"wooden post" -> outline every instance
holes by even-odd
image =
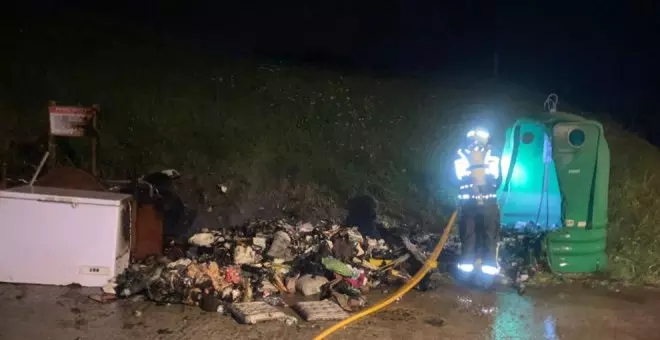
[[[92,173],[95,177],[99,177],[98,163],[99,141],[100,137],[99,137],[97,116],[98,116],[100,109],[100,105],[96,104],[92,106],[94,109],[94,114],[92,122]]]
[[[50,154],[48,165],[49,163],[49,168],[52,169],[56,167],[57,159],[57,154],[56,137],[51,134],[49,134],[48,148],[49,156]]]
[[[57,158],[56,147],[56,141],[55,136],[51,134],[50,130],[51,130],[49,126],[48,153],[49,151],[49,168],[51,169],[56,167]],[[56,106],[56,102],[52,100],[48,102],[48,107],[55,106]],[[49,113],[49,125],[50,123],[50,111]]]
[[[92,174],[96,177],[98,177],[98,169],[97,160],[98,144],[97,146],[98,139],[96,134],[97,128],[97,121],[96,114],[93,118],[92,125],[94,132],[93,131],[92,142]]]
[[[129,241],[130,243],[131,259],[135,253],[137,249],[136,237],[138,221],[137,222],[138,215],[138,211],[139,207],[137,203],[136,196],[130,200],[130,213],[131,219],[130,228]]]
[[[46,162],[49,157],[49,152],[47,151],[42,158],[42,159],[39,165],[29,183],[30,186],[33,186],[42,170]]]
[[[6,189],[7,187],[7,166],[8,168],[7,162],[2,162],[1,166],[2,166],[1,170],[0,179],[0,189]]]

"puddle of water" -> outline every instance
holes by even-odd
[[[545,319],[544,324],[544,336],[546,340],[559,340],[559,338],[556,332],[556,323],[553,317],[549,316]]]
[[[496,302],[497,311],[493,322],[491,335],[494,340],[514,339],[513,338],[519,339],[523,335],[531,335],[531,328],[530,319],[533,315],[533,305],[528,297],[522,297],[516,294],[510,293],[497,293]]]
[[[521,296],[513,292],[497,292],[494,317],[491,336],[493,340],[516,339],[534,339],[559,340],[559,336],[557,335],[555,318],[550,315],[546,316],[541,322],[538,318],[538,313],[534,307],[534,301],[533,297],[527,296]]]

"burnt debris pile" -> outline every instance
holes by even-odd
[[[420,268],[433,247],[430,243],[439,238],[426,234],[415,235],[378,226],[380,238],[365,236],[356,228],[343,226],[333,221],[309,222],[280,219],[271,221],[253,220],[241,226],[216,230],[203,230],[192,235],[185,244],[173,242],[166,245],[163,256],[152,256],[133,264],[107,288],[121,298],[144,293],[150,300],[161,303],[180,303],[199,306],[206,310],[215,311],[221,306],[239,302],[263,301],[272,305],[283,305],[283,297],[299,294],[307,296],[318,295],[321,300],[330,299],[347,311],[355,311],[366,305],[365,293],[371,289],[406,282]],[[430,280],[426,279],[419,289],[428,289]]]

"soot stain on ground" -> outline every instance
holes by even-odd
[[[79,318],[76,318],[75,322],[74,322],[76,330],[77,329],[82,329],[82,327],[87,325],[88,323],[89,322],[85,319],[81,317],[77,317]]]
[[[425,323],[435,327],[440,327],[444,326],[445,322],[445,320],[441,318],[433,318],[425,320]]]
[[[139,322],[135,323],[124,323],[122,326],[123,329],[125,329],[129,330],[135,328],[136,326],[139,327],[145,327],[145,324],[142,322]]]
[[[379,318],[382,320],[393,321],[410,321],[415,320],[415,312],[412,310],[401,308],[396,308],[398,309],[387,310],[380,312]]]

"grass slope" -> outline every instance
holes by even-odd
[[[52,99],[68,104],[101,104],[102,169],[105,177],[123,177],[126,169],[148,170],[171,166],[183,170],[190,192],[205,191],[204,204],[221,205],[222,195],[213,189],[219,184],[230,183],[233,203],[243,216],[259,214],[267,204],[272,211],[287,209],[303,214],[338,215],[337,208],[351,195],[368,193],[378,198],[384,215],[427,228],[440,228],[453,206],[454,189],[449,183],[452,156],[459,136],[468,125],[485,118],[500,133],[516,118],[542,109],[543,98],[511,85],[467,82],[427,82],[297,68],[283,65],[230,62],[200,56],[189,50],[175,48],[127,30],[115,38],[106,33],[121,28],[77,23],[54,31],[45,24],[27,25],[22,32],[4,31],[10,46],[16,46],[16,54],[2,54],[0,108],[4,123],[0,128],[0,156],[13,163],[21,158],[8,142],[28,142],[47,131],[46,101]],[[630,281],[652,283],[660,278],[660,200],[660,179],[654,174],[660,158],[656,147],[606,121],[607,135],[612,153],[610,204],[611,231],[609,244],[613,276]]]

